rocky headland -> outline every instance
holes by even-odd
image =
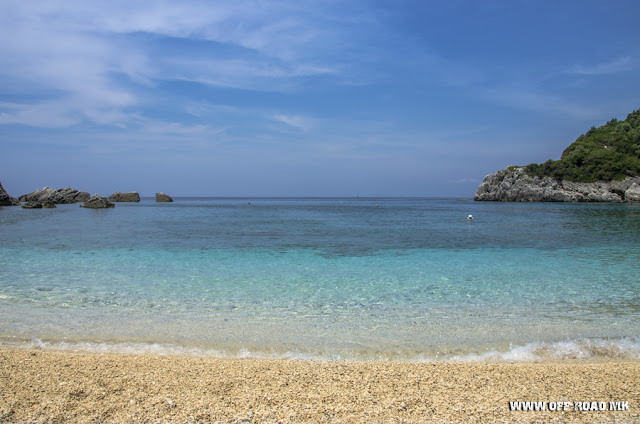
[[[140,197],[138,192],[128,192],[122,193],[118,191],[109,196],[108,199],[111,202],[140,202]]]
[[[510,166],[495,173],[486,176],[475,193],[474,200],[481,201],[561,202],[590,202],[635,203],[640,202],[640,109],[629,114],[623,122],[614,118],[600,127],[593,127],[579,137],[565,149],[558,160],[549,160],[540,164],[534,163],[524,166]]]
[[[48,187],[44,187],[31,193],[20,196],[20,202],[37,202],[42,203],[49,202],[55,204],[70,204],[87,201],[90,197],[89,192],[80,191],[70,188],[53,189]]]
[[[20,202],[16,199],[10,196],[3,187],[0,181],[0,206],[15,206],[20,205]]]
[[[510,166],[493,174],[487,175],[475,193],[474,200],[479,201],[509,201],[532,202],[612,202],[616,203],[627,202],[631,203],[640,202],[640,177],[629,177],[620,181],[600,181],[585,183],[547,177],[532,176],[527,173],[524,167]]]

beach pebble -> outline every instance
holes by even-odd
[[[635,403],[640,383],[640,361],[617,361],[613,363],[579,363],[574,362],[509,364],[365,362],[266,360],[221,360],[209,358],[164,357],[41,351],[31,357],[32,351],[0,349],[0,373],[3,389],[0,395],[0,421],[15,422],[121,422],[319,423],[518,422],[610,422],[602,415],[569,411],[552,415],[519,415],[509,410],[507,402],[529,396],[538,399],[561,399],[569,393],[576,399],[628,399]],[[637,410],[616,411],[617,422],[637,422]],[[67,383],[64,389],[59,388],[60,383]]]

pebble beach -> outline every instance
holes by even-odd
[[[77,423],[100,422],[110,423],[123,422],[324,423],[512,422],[599,422],[640,423],[640,361],[508,363],[458,363],[436,362],[265,360],[253,359],[219,359],[198,357],[114,354],[1,348],[0,353],[0,422],[68,422]],[[626,402],[629,407],[621,411],[575,411],[573,402],[605,402],[608,409],[611,401]],[[535,401],[544,402],[545,411],[510,411],[510,402]],[[556,402],[571,402],[571,409],[550,411]]]

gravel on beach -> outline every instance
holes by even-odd
[[[271,360],[116,354],[0,348],[0,422],[102,422],[106,423],[137,422],[312,423],[535,422],[593,422],[640,423],[640,361],[511,363],[480,363]],[[545,411],[510,411],[510,402],[542,401]],[[608,408],[604,411],[576,411],[576,401],[600,408],[603,401]],[[627,402],[628,410],[612,411],[609,402]],[[549,411],[561,404],[563,410]]]

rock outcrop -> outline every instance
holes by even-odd
[[[118,191],[116,191],[116,192],[109,196],[108,200],[111,202],[138,202],[140,201],[140,197],[138,192],[130,192],[122,193]]]
[[[156,194],[156,202],[173,202],[173,199],[169,196],[161,192],[157,193]]]
[[[115,207],[115,204],[110,202],[106,197],[102,197],[95,194],[83,204],[79,207],[99,209],[100,208],[111,208]]]
[[[39,209],[43,208],[43,204],[39,202],[34,201],[30,201],[25,203],[20,206],[25,209]]]
[[[56,208],[57,206],[53,203],[49,201],[42,202],[34,201],[30,201],[23,204],[22,203],[22,208],[27,209],[32,209],[51,208]]]
[[[64,188],[55,190],[48,187],[44,187],[31,193],[20,196],[20,201],[25,202],[33,201],[42,203],[45,202],[50,202],[54,204],[69,204],[81,202],[86,202],[90,197],[89,193],[69,188]]]
[[[20,202],[16,199],[10,196],[3,187],[1,183],[0,184],[0,206],[15,206],[20,205]]]
[[[475,193],[474,200],[479,201],[511,201],[534,202],[640,202],[640,177],[630,178],[620,181],[599,181],[591,183],[581,183],[564,180],[558,180],[548,177],[531,177],[525,172],[523,167],[510,166],[493,174],[487,175]]]

